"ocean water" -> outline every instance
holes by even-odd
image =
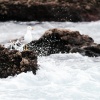
[[[100,100],[100,57],[91,57],[83,56],[78,53],[71,53],[69,54],[53,54],[49,56],[45,57],[38,57],[38,61],[39,69],[37,72],[37,75],[33,75],[32,72],[22,73],[14,77],[9,76],[8,78],[4,79],[0,79],[0,100]],[[6,44],[10,39],[14,39],[19,38],[25,34],[27,25],[28,26],[33,26],[34,30],[32,31],[33,39],[38,39],[43,35],[46,30],[53,28],[64,28],[78,31],[82,34],[84,34],[88,35],[92,37],[96,43],[100,43],[100,21],[92,22],[81,22],[77,23],[67,22],[21,22],[11,21],[9,22],[0,22],[0,43],[2,44]]]

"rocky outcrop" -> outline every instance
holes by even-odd
[[[95,56],[100,56],[100,45],[96,44],[92,38],[87,35],[82,35],[77,31],[73,31],[65,29],[51,29],[47,31],[46,31],[42,37],[39,40],[35,41],[30,42],[32,43],[27,44],[28,49],[31,50],[35,50],[38,55],[48,55],[56,53],[71,53],[69,52],[74,53],[78,52],[81,53],[82,55],[86,55],[90,57]]]
[[[35,20],[42,21],[70,21],[74,22],[83,21],[93,21],[100,20],[100,1],[98,0],[66,0],[0,0],[0,21],[12,20],[23,21],[37,21]]]
[[[38,69],[37,62],[37,57],[33,51],[26,51],[20,52],[16,50],[9,50],[0,45],[0,78],[5,78],[9,76],[16,76],[14,75],[19,74],[23,72],[32,71],[34,75],[35,73],[36,75],[36,70]]]
[[[36,70],[38,69],[37,60],[37,56],[47,56],[51,54],[60,53],[75,53],[77,52],[83,55],[83,56],[96,57],[100,56],[100,44],[96,44],[92,38],[87,35],[82,35],[77,31],[73,31],[65,29],[58,29],[54,28],[56,29],[51,29],[46,31],[42,37],[38,40],[30,42],[31,43],[24,45],[27,47],[28,51],[24,51],[20,52],[16,50],[10,50],[0,45],[0,78],[5,78],[9,76],[13,76],[17,74],[19,74],[23,72],[32,71],[34,75],[35,73],[36,75]]]

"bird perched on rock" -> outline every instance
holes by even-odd
[[[33,27],[29,26],[27,28],[26,34],[24,36],[24,43],[27,44],[31,42],[33,38],[32,37],[32,33]]]
[[[31,31],[33,30],[33,27],[29,26],[27,27],[27,31],[25,35],[24,36],[24,41],[25,45],[23,46],[23,50],[28,50],[27,45],[29,43],[33,40]]]
[[[24,36],[18,39],[11,40],[6,44],[3,46],[10,49],[10,50],[15,49],[21,51],[23,51],[23,47],[25,46],[24,50],[27,50],[27,45],[25,45],[31,42],[33,38],[32,37],[32,33],[33,27],[29,26],[28,25],[26,32]]]

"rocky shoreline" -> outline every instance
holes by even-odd
[[[19,21],[70,21],[74,22],[83,21],[93,21],[100,20],[100,1],[96,0],[81,0],[83,1],[77,0],[0,0],[0,21],[16,20]]]
[[[32,71],[34,75],[35,74],[36,74],[37,69],[38,71],[37,56],[49,56],[50,54],[63,53],[75,53],[77,52],[84,56],[95,57],[96,57],[100,56],[100,44],[94,43],[94,40],[90,37],[87,35],[82,35],[77,31],[73,31],[66,29],[60,29],[54,28],[56,29],[50,29],[45,32],[40,38],[40,39],[33,41],[25,45],[25,47],[26,45],[28,50],[26,51],[22,51],[22,52],[15,50],[9,50],[8,48],[4,48],[4,47],[0,45],[0,78],[7,78],[9,76],[14,76],[23,72]]]

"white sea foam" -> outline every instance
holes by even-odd
[[[33,75],[32,72],[23,73],[18,75],[18,76],[13,77],[9,77],[6,79],[0,79],[0,100],[100,100],[100,57],[94,58],[83,56],[77,53],[71,54],[55,54],[45,57],[38,57],[38,60],[39,70],[37,71],[37,75]],[[56,22],[43,22],[39,24],[36,24],[39,22],[9,22],[1,23],[0,21],[0,42],[5,44],[7,40],[15,38],[18,38],[24,35],[27,26],[29,25],[34,26],[33,36],[37,39],[48,29],[53,28],[66,28],[79,31],[82,33],[90,35],[95,41],[96,42],[100,43],[100,39],[99,38],[100,36],[99,31],[100,25],[100,21],[96,21],[98,22],[91,22],[87,23],[85,22],[81,23],[77,23],[63,22],[64,23]]]

